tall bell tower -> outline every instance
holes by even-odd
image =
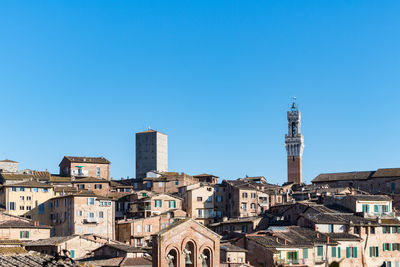
[[[288,125],[288,134],[285,135],[285,145],[287,153],[287,168],[288,182],[292,182],[295,184],[302,184],[302,157],[304,145],[304,141],[303,136],[300,129],[301,123],[301,113],[298,109],[297,105],[294,98],[291,108],[287,113]]]

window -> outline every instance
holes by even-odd
[[[38,192],[38,188],[31,188],[31,192]]]
[[[358,226],[354,226],[354,234],[360,234],[360,227]]]
[[[308,259],[308,248],[303,248],[303,259]]]
[[[155,200],[155,207],[162,207],[162,200]]]
[[[379,257],[379,251],[378,247],[370,247],[370,257]]]
[[[20,238],[29,238],[29,231],[20,231]]]
[[[384,261],[384,265],[383,266],[387,267],[391,267],[391,261]]]
[[[362,206],[362,210],[364,213],[368,213],[369,211],[369,205],[367,204],[363,204]]]
[[[389,210],[389,206],[387,205],[385,205],[383,206],[384,210],[383,208],[384,212],[388,212]]]
[[[223,202],[223,196],[217,196],[216,198],[216,202]]]
[[[251,209],[256,209],[256,204],[255,203],[251,203]]]
[[[175,181],[175,185],[179,185],[179,181]]]
[[[149,228],[149,232],[152,232],[152,225],[150,223]]]
[[[9,202],[9,210],[16,210],[16,203],[14,202]]]
[[[70,257],[73,258],[75,257],[75,250],[70,250]]]
[[[23,201],[24,200],[24,196],[20,196],[19,199]]]
[[[26,199],[28,201],[32,200],[31,199],[31,196],[27,196]]]
[[[390,227],[386,226],[383,226],[382,228],[382,232],[385,233],[383,234],[390,233]]]
[[[94,218],[95,216],[94,217],[94,212],[88,212],[88,218]]]
[[[43,188],[42,191],[43,192],[45,193],[49,192],[49,189],[47,188]]]
[[[202,197],[197,197],[197,201],[200,202],[202,201]]]
[[[20,210],[24,210],[26,208],[24,206],[20,206]]]
[[[383,251],[391,251],[392,246],[391,245],[390,243],[383,243]]]
[[[357,247],[347,247],[346,250],[346,258],[357,258]]]
[[[100,177],[100,167],[97,167],[97,177]]]
[[[216,193],[219,192],[219,187],[215,187],[215,191]]]
[[[151,188],[151,181],[147,181],[147,188]]]
[[[164,186],[163,185],[163,182],[159,182],[158,185],[160,187]]]
[[[331,233],[333,232],[333,224],[329,224],[328,227],[328,232]]]
[[[230,226],[230,230],[232,233],[235,229],[235,227],[234,226]]]
[[[144,231],[147,232],[148,232],[148,225],[146,224],[144,228]]]
[[[198,212],[198,217],[201,217],[199,218],[203,217],[203,210],[199,209]]]
[[[212,196],[209,196],[206,201],[206,203],[212,203],[212,199],[213,200]]]
[[[78,188],[80,189],[84,189],[85,187],[85,185],[83,184],[78,184]]]
[[[134,183],[134,189],[138,189],[138,183]]]
[[[169,201],[169,208],[176,208],[176,201]]]
[[[247,208],[247,203],[242,203],[241,205],[241,209],[246,210]]]
[[[248,196],[248,194],[246,193],[242,193],[242,198],[247,198]]]
[[[317,256],[321,256],[322,258],[323,254],[323,246],[317,246]]]
[[[26,206],[26,210],[31,210],[31,206]]]
[[[375,234],[375,227],[370,227],[370,234]]]
[[[16,192],[17,190],[17,188],[16,187],[13,187],[12,186],[11,191]]]
[[[222,216],[222,212],[221,211],[217,211],[216,213],[216,217],[221,218]]]
[[[78,211],[77,215],[78,213],[78,216],[82,216],[82,211]]]
[[[139,225],[141,224],[137,225],[137,232],[141,232],[141,225]]]
[[[98,216],[100,218],[104,218],[104,215],[103,211],[99,211]]]
[[[332,246],[331,249],[332,250],[331,253],[332,257],[336,258],[337,254],[336,255],[337,248]]]
[[[25,188],[24,187],[21,187],[20,186],[19,191],[24,192],[25,190]]]
[[[95,189],[102,189],[102,184],[95,184]]]
[[[256,198],[256,193],[251,193],[251,198]]]
[[[88,198],[88,205],[94,205],[95,203],[95,198]]]
[[[242,231],[243,233],[247,233],[248,229],[248,226],[246,225],[242,225]]]

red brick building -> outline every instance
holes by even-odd
[[[153,236],[152,249],[153,267],[167,266],[182,267],[188,266],[193,267],[203,266],[216,267],[220,265],[220,236],[203,225],[191,219],[184,219],[162,230],[156,235]]]
[[[60,169],[60,176],[72,176],[80,178],[89,177],[103,178],[104,179],[110,180],[110,161],[103,157],[81,157],[65,156],[62,160],[59,165]]]

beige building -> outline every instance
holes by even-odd
[[[51,233],[51,227],[47,225],[40,224],[31,220],[13,215],[8,214],[4,212],[0,212],[0,239],[19,240],[27,241],[28,240],[35,240],[49,238]]]
[[[7,159],[3,160],[0,160],[0,172],[9,172],[13,173],[18,172],[18,162]]]
[[[36,251],[43,254],[53,255],[60,254],[60,255],[66,250],[68,251],[71,258],[74,259],[79,258],[90,255],[92,251],[100,247],[109,242],[114,243],[118,243],[100,236],[94,235],[72,235],[70,236],[66,236],[47,238],[42,239],[34,241],[28,242],[25,245],[26,250],[32,251]]]
[[[247,252],[248,251],[240,247],[233,245],[229,243],[221,243],[220,246],[221,253],[220,254],[221,264],[223,267],[225,263],[227,267],[230,264],[234,266],[233,264],[243,264],[247,263],[246,256]],[[246,266],[251,266],[249,265],[243,265]]]
[[[214,210],[214,194],[215,190],[213,185],[203,184],[197,184],[197,186],[189,187],[184,194],[184,209],[187,213],[189,217],[203,224],[207,225],[213,222],[215,217]]]
[[[182,210],[182,199],[178,197],[169,194],[161,193],[152,193],[148,195],[145,192],[146,196],[138,194],[133,194],[131,200],[130,205],[129,212],[132,217],[149,217],[159,215],[170,211],[177,210]]]
[[[0,203],[5,206],[7,213],[18,216],[22,216],[44,224],[49,224],[48,215],[48,211],[45,202],[54,196],[53,186],[33,180],[31,181],[26,181],[18,183],[3,185],[0,190]]]
[[[115,211],[115,205],[113,200],[96,195],[90,191],[82,191],[80,193],[55,197],[49,200],[47,204],[50,208],[48,215],[54,228],[55,234],[57,236],[65,236],[77,234],[95,234],[109,238],[114,239]]]

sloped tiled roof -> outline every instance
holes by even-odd
[[[77,237],[79,236],[61,236],[57,237],[53,237],[46,239],[41,239],[25,243],[25,246],[56,246],[72,239]]]
[[[379,168],[372,176],[372,178],[385,178],[396,177],[400,177],[400,168]]]
[[[18,183],[8,185],[4,185],[4,186],[9,187],[26,187],[43,188],[50,188],[54,187],[48,184],[42,183],[35,180],[30,180],[32,181],[25,181]]]
[[[331,173],[326,173],[320,174],[315,178],[312,181],[313,183],[318,182],[342,181],[347,180],[366,180],[375,172],[371,171],[354,171],[356,172],[351,172]]]
[[[110,164],[110,161],[103,157],[85,157],[69,156],[65,156],[63,157],[71,162],[76,163],[83,163],[106,164]]]
[[[4,162],[15,163],[19,163],[16,161],[11,160],[7,159],[3,159],[5,160],[0,160],[0,162]]]
[[[35,228],[50,229],[53,227],[46,225],[41,225],[35,226],[33,221],[23,218],[19,218],[16,216],[15,215],[15,219],[9,219],[0,221],[0,229],[7,228]]]
[[[72,183],[110,183],[110,181],[102,178],[88,177],[84,178],[78,178],[73,181],[70,182]]]

